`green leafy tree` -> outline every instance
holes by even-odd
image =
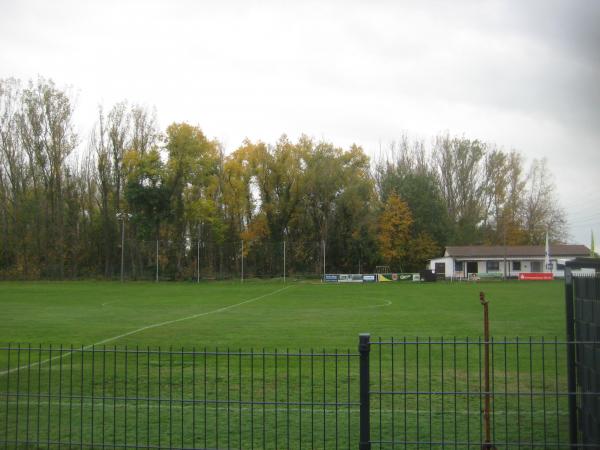
[[[394,194],[389,197],[379,218],[378,223],[378,239],[381,256],[384,262],[390,266],[392,270],[402,270],[402,265],[409,254],[409,250],[411,235],[411,228],[413,221],[411,212],[407,204],[401,198]]]
[[[124,163],[127,173],[127,183],[125,189],[125,197],[132,215],[132,220],[137,228],[137,238],[144,240],[159,239],[161,223],[170,217],[170,191],[165,181],[166,177],[165,168],[160,156],[159,150],[155,148],[142,154],[132,150],[125,154]]]
[[[483,162],[486,149],[486,145],[479,141],[462,138],[451,138],[447,136],[442,136],[437,138],[433,152],[433,165],[438,176],[440,189],[453,229],[450,242],[454,244],[469,244],[481,242],[480,225],[485,218],[485,196],[486,182]]]

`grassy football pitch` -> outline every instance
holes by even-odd
[[[482,309],[477,295],[483,290],[489,300],[492,336],[565,336],[564,285],[560,282],[413,283],[345,284],[251,282],[240,282],[182,283],[49,282],[27,283],[10,282],[0,283],[0,341],[26,343],[138,345],[279,348],[355,348],[359,332],[369,332],[374,336],[390,337],[413,336],[444,336],[473,337],[482,335]]]
[[[499,342],[492,347],[493,433],[499,448],[513,448],[517,442],[529,442],[532,449],[563,443],[567,435],[566,397],[554,393],[565,390],[565,349],[563,344],[539,345],[540,339],[565,339],[564,292],[563,282],[327,284],[302,282],[252,281],[241,282],[179,283],[51,282],[0,284],[0,443],[9,448],[57,448],[74,446],[90,448],[355,448],[358,441],[358,333],[370,332],[373,340],[418,340],[419,344],[371,346],[372,436],[375,448],[479,448],[482,441],[482,345],[475,344],[482,334],[482,307],[479,302],[480,290],[489,298],[492,335],[497,341],[523,339],[521,344]]]

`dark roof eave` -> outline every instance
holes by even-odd
[[[446,248],[445,256],[459,258],[477,258],[494,257],[501,258],[505,257],[518,258],[536,258],[545,256],[545,246],[450,246]],[[550,248],[550,255],[552,258],[561,257],[570,257],[585,256],[589,255],[590,251],[585,245],[552,245]]]

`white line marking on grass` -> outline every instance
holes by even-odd
[[[120,298],[119,300],[115,300],[107,302],[101,304],[101,307],[103,307],[109,304],[116,303],[116,302],[120,302],[121,300]]]
[[[212,314],[220,313],[239,306],[250,303],[275,294],[289,288],[291,285],[266,294],[242,302],[206,312],[200,313],[177,319],[171,320],[149,325],[120,335],[105,339],[85,348],[89,348],[94,345],[102,345],[112,341],[138,333],[146,330],[163,326]]]
[[[279,293],[293,286],[291,284],[287,286],[266,294],[256,297],[231,305],[214,310],[196,314],[172,320],[157,323],[142,327],[117,336],[110,337],[99,342],[82,347],[83,350],[91,348],[94,346],[101,345],[144,331],[155,328],[201,317],[226,311],[245,304],[251,303],[264,298]],[[0,376],[2,376],[23,369],[31,368],[57,359],[61,359],[71,355],[71,351],[57,355],[58,356],[52,358],[7,370],[0,372]]]
[[[380,307],[391,306],[392,304],[393,303],[389,300],[385,300],[385,303],[381,304],[372,305],[368,306],[363,307],[365,308],[373,308]]]
[[[392,301],[390,300],[381,299],[386,303],[372,305],[360,306],[355,309],[368,309],[382,307],[390,306],[392,305]]]

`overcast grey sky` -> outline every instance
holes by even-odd
[[[156,108],[161,128],[176,120],[200,125],[206,135],[217,138],[232,152],[245,137],[273,142],[284,132],[294,139],[302,133],[343,146],[359,143],[372,157],[403,134],[429,141],[437,134],[446,132],[493,143],[507,150],[516,149],[526,156],[528,165],[533,158],[547,157],[564,207],[568,213],[572,241],[589,245],[591,229],[600,242],[600,1],[374,1],[370,2],[296,1],[264,2],[242,1],[62,1],[0,0],[0,77],[35,78],[40,75],[54,79],[59,86],[71,85],[77,93],[77,126],[83,145],[93,124],[99,102],[106,107],[124,99]]]

